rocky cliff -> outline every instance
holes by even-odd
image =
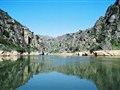
[[[42,39],[42,43],[44,43],[45,49],[46,52],[50,52],[54,53],[59,52],[71,52],[82,51],[89,50],[91,51],[98,50],[102,49],[103,50],[120,49],[120,0],[116,0],[116,2],[108,8],[104,17],[103,16],[99,18],[93,27],[89,29],[85,30],[81,30],[75,33],[68,34],[54,38],[43,37]]]
[[[37,51],[41,51],[40,45],[41,45],[40,43],[41,41],[39,37],[32,32],[25,26],[24,26],[14,19],[10,17],[7,13],[2,10],[0,10],[0,50],[6,51],[15,50],[19,52],[23,52],[28,51],[26,52]]]
[[[12,18],[5,12],[1,10],[0,11],[0,49],[3,50],[16,50],[20,52],[29,51],[27,52],[36,51],[52,53],[74,52],[81,51],[86,51],[90,50],[91,52],[95,50],[107,50],[120,49],[120,0],[116,0],[116,2],[108,8],[104,17],[100,17],[92,28],[85,30],[79,30],[78,32],[64,35],[60,36],[55,38],[46,36],[36,35],[32,32],[26,27],[21,24]]]

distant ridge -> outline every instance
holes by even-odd
[[[105,50],[109,50],[120,49],[120,0],[116,0],[116,2],[108,8],[106,12],[104,17],[100,17],[99,20],[96,21],[95,25],[91,28],[84,31],[81,30],[75,33],[67,34],[55,38],[48,36],[36,35],[28,29],[28,28],[21,24],[17,21],[10,17],[7,13],[2,10],[0,10],[0,50],[4,50],[8,51],[11,50],[15,50],[19,52],[30,52],[35,51],[51,53],[61,53],[65,52],[69,53],[70,52],[84,51]]]

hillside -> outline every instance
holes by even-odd
[[[46,37],[46,38],[48,38],[45,40],[45,36],[42,40],[45,46],[45,51],[48,52],[52,53],[61,52],[70,52],[83,51],[88,50],[92,51],[97,50],[113,50],[120,49],[120,0],[116,0],[116,2],[108,8],[104,17],[103,16],[98,19],[95,24],[92,28],[85,30],[81,30],[75,33],[68,34],[61,36],[60,36],[56,38],[50,38]],[[47,44],[46,41],[47,40]]]
[[[85,51],[90,50],[88,51],[101,50],[116,50],[120,49],[120,0],[116,0],[116,2],[108,8],[106,12],[104,18],[103,16],[98,19],[95,24],[92,28],[85,30],[81,30],[75,33],[67,34],[60,36],[55,38],[47,36],[36,35],[28,29],[28,28],[21,24],[17,21],[9,16],[7,13],[2,10],[0,10],[0,50],[6,51],[15,50],[22,53],[23,52],[30,52],[35,51],[51,53],[73,52],[81,51]]]
[[[41,46],[40,41],[40,37],[39,39],[38,35],[34,35],[34,33],[30,31],[27,27],[24,26],[14,19],[10,17],[7,13],[2,10],[0,10],[0,50],[7,51],[9,51],[14,50],[22,53],[23,52],[39,51],[41,51],[40,44]]]

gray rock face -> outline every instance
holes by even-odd
[[[115,21],[116,17],[115,15],[112,15],[109,20],[110,23],[113,23]]]
[[[9,47],[11,48],[9,49],[15,49],[22,48],[22,50],[28,51],[37,50],[43,52],[53,53],[72,52],[89,50],[92,51],[101,49],[105,50],[109,50],[114,49],[113,46],[116,47],[120,46],[120,0],[116,0],[115,4],[112,5],[108,8],[104,17],[100,17],[99,20],[97,20],[95,24],[92,28],[85,30],[81,30],[75,33],[67,34],[60,36],[55,38],[47,36],[35,35],[26,27],[22,25],[18,22],[10,17],[7,13],[1,10],[0,11],[0,49],[5,49]]]
[[[42,39],[42,41],[46,49],[44,50],[47,52],[73,52],[77,51],[92,50],[97,50],[101,49],[105,50],[109,50],[113,49],[112,46],[120,46],[120,7],[120,0],[116,0],[115,4],[112,5],[108,8],[104,17],[100,17],[92,28],[86,30],[75,32],[77,33],[68,34],[55,38],[49,38],[46,43],[45,39]]]
[[[112,50],[112,46],[110,42],[106,41],[102,46],[101,48],[104,50]]]
[[[39,43],[40,43],[40,39],[35,35],[26,27],[21,24],[12,18],[5,12],[1,10],[0,11],[0,46],[1,44],[0,50],[16,50],[21,52],[26,51],[38,51],[42,50],[40,49],[41,47]]]
[[[120,31],[120,21],[117,25],[117,30]]]

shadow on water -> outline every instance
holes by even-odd
[[[119,81],[120,83],[120,58],[111,58],[99,57],[101,58],[93,57],[67,57],[49,56],[28,56],[19,58],[15,61],[16,60],[12,61],[6,60],[0,62],[0,90],[13,90],[21,86],[26,84],[29,80],[33,78],[34,75],[38,75],[43,73],[58,72],[62,74],[71,76],[75,76],[81,79],[84,79],[89,80],[95,83],[95,84],[99,90],[119,90],[120,88]]]

